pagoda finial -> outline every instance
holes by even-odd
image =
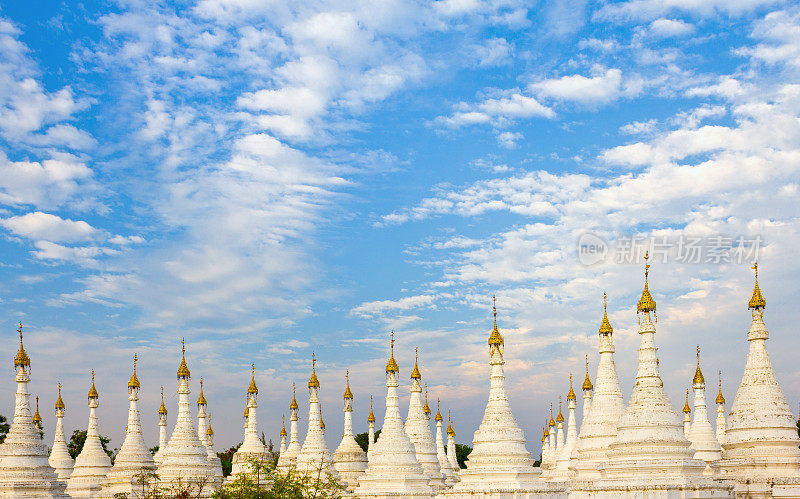
[[[582,389],[584,392],[593,390],[593,386],[589,376],[589,368],[588,353],[585,357],[586,370],[586,374],[585,379],[582,386]]]
[[[20,339],[18,352],[15,357],[14,362],[15,369],[19,367],[24,367],[30,368],[30,360],[24,348],[23,343],[23,326],[21,322],[19,322],[19,326],[17,330],[19,334]]]
[[[645,283],[643,292],[637,305],[637,312],[647,313],[656,311],[656,304],[649,290],[648,280],[650,264],[648,263],[649,259],[649,251],[647,251],[645,255]]]
[[[418,367],[418,347],[415,347],[415,363],[411,373],[411,379],[421,380],[421,375],[420,371]]]
[[[65,405],[62,398],[61,393],[62,384],[58,381],[58,397],[56,402],[55,403],[55,407],[56,411],[62,410],[62,412],[65,408]]]
[[[133,368],[133,372],[128,384],[129,390],[134,389],[139,389],[141,385],[137,376],[136,371],[137,364],[138,360],[138,356],[135,352],[134,357]]]
[[[349,370],[350,369],[346,370],[346,389],[344,393],[343,398],[346,400],[351,400],[354,398],[349,383]]]
[[[760,289],[758,282],[758,264],[759,263],[755,262],[752,268],[755,272],[755,283],[753,292],[750,300],[748,304],[748,309],[757,310],[762,310],[766,307],[766,302]]]
[[[693,384],[704,384],[705,382],[700,366],[700,347],[701,346],[697,345],[697,362],[696,371],[693,380]]]
[[[257,395],[258,393],[258,389],[254,379],[255,371],[255,365],[256,364],[252,363],[251,368],[251,382],[248,388],[248,393],[250,394]]]
[[[370,411],[367,419],[369,424],[370,423],[374,423],[375,421],[375,417],[373,411],[373,398],[371,394],[370,399]]]
[[[312,374],[308,382],[308,386],[309,390],[312,388],[319,388],[320,384],[317,376],[315,371],[316,359],[315,354],[316,353],[312,352]]]
[[[165,415],[166,417],[167,411],[167,410],[164,403],[164,390],[162,385],[161,388],[161,405],[158,411],[159,415]]]
[[[564,418],[562,412],[562,398],[560,394],[559,397],[559,408],[558,415],[556,419],[557,422],[562,422],[563,424]]]
[[[494,322],[493,329],[488,339],[488,343],[490,347],[491,352],[493,347],[500,348],[504,346],[504,340],[498,329],[497,323],[496,297],[494,294],[492,298],[493,302],[493,314]]]
[[[428,404],[428,387],[426,382],[425,387],[425,399],[424,403],[423,408],[424,413],[428,419],[430,418],[431,410]]]
[[[550,406],[550,420],[549,422],[550,426],[555,426],[555,421],[553,417],[553,404],[551,401]]]
[[[722,372],[720,369],[718,373],[719,377],[719,389],[718,394],[715,401],[717,405],[720,405],[725,404],[725,399],[722,393]]]
[[[95,372],[92,368],[91,373],[91,386],[88,395],[89,402],[91,403],[92,399],[98,399],[99,395],[97,390],[95,386]]]
[[[599,329],[599,334],[613,334],[613,329],[608,318],[607,313],[607,296],[604,291],[603,295],[604,317],[603,317],[601,325]]]
[[[686,391],[686,395],[685,404],[683,410],[684,413],[689,414],[691,411],[688,400],[689,394],[689,390],[687,387]]]
[[[293,396],[292,401],[290,404],[290,410],[295,410],[299,409],[299,406],[296,400],[296,386],[294,382],[293,383]]]
[[[190,372],[186,363],[185,358],[185,338],[182,338],[182,357],[177,374],[178,379],[186,379],[190,378]]]
[[[570,387],[570,389],[568,393],[567,397],[567,401],[576,400],[576,395],[573,388],[573,377],[571,372],[569,375]]]
[[[386,365],[386,373],[399,373],[399,367],[394,357],[393,352],[393,347],[395,342],[393,329],[391,332],[390,349],[390,357]]]

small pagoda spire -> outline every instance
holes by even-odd
[[[418,367],[418,347],[415,347],[415,363],[411,373],[411,379],[421,380],[421,375],[420,371]]]
[[[394,333],[395,332],[391,331],[390,350],[390,357],[387,362],[386,367],[386,373],[399,373],[399,367],[394,357],[393,352],[393,348],[395,341],[394,337]]]
[[[585,380],[584,381],[582,386],[582,390],[585,392],[591,391],[593,390],[593,386],[589,375],[589,368],[588,353],[585,358],[586,372]]]
[[[320,387],[320,383],[316,374],[315,370],[316,360],[315,354],[316,353],[312,352],[312,374],[308,382],[308,387],[310,391],[313,387],[318,389]]]
[[[19,334],[20,339],[18,352],[15,357],[14,362],[15,369],[18,368],[30,368],[30,359],[27,354],[24,348],[23,343],[23,326],[21,322],[19,322],[19,326],[17,330]]]
[[[35,397],[36,401],[36,409],[32,419],[33,423],[37,425],[41,431],[42,425],[42,418],[39,412],[39,397],[37,396]]]
[[[55,408],[56,412],[65,410],[65,405],[62,398],[61,393],[62,384],[58,381],[58,397],[55,403]]]
[[[91,405],[92,401],[99,399],[99,395],[94,383],[95,379],[95,372],[92,368],[91,373],[91,386],[88,395],[89,404]]]
[[[562,398],[559,394],[559,407],[558,414],[556,418],[556,422],[563,423],[564,421],[564,417],[562,413]]]
[[[201,375],[200,382],[200,391],[197,402],[198,407],[203,406],[203,407],[207,406],[207,401],[204,395],[203,389],[204,385],[204,380],[202,376]]]
[[[438,397],[437,399],[437,412],[435,417],[435,421],[441,421],[444,419],[443,418],[440,411],[440,401]]]
[[[656,311],[656,303],[649,290],[648,284],[648,280],[650,264],[648,263],[649,259],[649,251],[647,251],[645,255],[645,283],[643,291],[637,306],[637,312],[645,313],[654,312]]]
[[[724,405],[726,401],[722,393],[721,386],[722,388],[722,371],[720,370],[718,374],[719,374],[719,390],[715,402],[718,405]]]
[[[431,411],[431,410],[428,403],[428,387],[426,382],[425,387],[425,399],[423,407],[423,410],[428,420],[430,419]]]
[[[689,404],[688,401],[689,389],[686,389],[686,393],[685,404],[683,408],[683,412],[687,414],[691,413],[691,409]]]
[[[291,403],[290,404],[290,410],[295,410],[299,409],[299,406],[296,400],[296,386],[294,382],[293,385],[293,398]]]
[[[133,368],[133,372],[131,377],[128,383],[128,387],[129,391],[135,389],[140,389],[141,387],[139,380],[136,373],[136,369],[138,358],[138,356],[135,352],[134,357]]]
[[[609,335],[613,333],[613,329],[608,318],[607,311],[607,296],[604,291],[603,296],[604,316],[601,325],[598,332],[602,335]]]
[[[286,437],[287,435],[287,433],[285,427],[285,415],[283,415],[282,418],[282,428],[280,432],[280,436],[282,437]],[[210,425],[209,423],[209,427],[210,429]]]
[[[354,397],[349,384],[349,370],[346,370],[346,389],[343,395],[343,397],[346,401],[348,400],[352,401]]]
[[[766,307],[766,302],[760,289],[758,282],[758,264],[756,261],[752,268],[755,272],[755,283],[752,295],[748,303],[748,309],[757,310],[762,310]]]
[[[168,411],[167,410],[164,401],[164,390],[162,385],[161,388],[161,405],[158,411],[159,415],[162,415],[166,416]]]
[[[370,399],[370,411],[367,419],[368,423],[374,423],[376,420],[373,410],[373,397],[371,394]]]
[[[177,374],[178,379],[190,379],[190,372],[186,363],[185,358],[185,338],[182,338],[182,357]]]
[[[255,395],[259,394],[258,393],[258,389],[254,378],[255,372],[255,365],[256,364],[252,363],[251,370],[251,382],[248,388],[248,394]]]
[[[705,380],[700,367],[700,347],[701,346],[697,345],[697,362],[696,371],[693,380],[693,385],[705,384]]]
[[[492,331],[488,339],[488,343],[490,347],[490,352],[492,348],[497,348],[499,349],[504,347],[504,340],[498,329],[497,323],[496,297],[494,294],[492,298],[493,302],[493,316],[494,322]]]
[[[567,400],[576,400],[576,393],[574,392],[573,385],[573,376],[571,372],[569,375],[570,387],[570,389],[567,396]]]

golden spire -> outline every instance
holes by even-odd
[[[284,414],[282,420],[283,418],[282,428],[280,432],[280,436],[283,437],[287,436],[287,433],[285,427],[285,416]]]
[[[187,366],[185,359],[185,339],[182,339],[182,357],[177,374],[178,379],[186,379],[190,378],[190,372]]]
[[[354,398],[349,383],[349,370],[347,370],[346,373],[346,389],[344,393],[343,398],[347,400],[348,399],[352,400]]]
[[[435,421],[441,421],[444,419],[443,418],[440,411],[440,401],[437,397],[437,413],[435,417]]]
[[[547,437],[548,435],[546,426],[543,427],[542,443],[543,445],[547,441]]]
[[[753,292],[750,300],[748,304],[748,309],[758,310],[760,309],[764,309],[766,305],[766,302],[761,292],[760,288],[758,284],[758,266],[757,261],[752,268],[755,272],[755,284]]]
[[[650,266],[648,262],[649,258],[649,250],[645,255],[645,284],[644,289],[637,305],[637,312],[647,313],[648,312],[656,312],[656,304],[649,290],[648,283],[649,268]]]
[[[563,424],[564,418],[561,410],[562,402],[561,396],[559,396],[559,411],[556,420],[558,422],[562,422]]]
[[[252,364],[251,378],[251,382],[248,388],[248,393],[251,394],[257,395],[258,393],[258,389],[255,382],[254,376],[255,370],[255,366],[253,362]]]
[[[373,411],[373,398],[374,397],[370,396],[370,412],[368,416],[367,420],[370,424],[375,422],[375,417]]]
[[[245,409],[243,414],[243,418],[246,420],[248,419],[249,415],[249,407],[246,402],[245,407]],[[246,400],[247,402],[247,397]]]
[[[605,291],[603,294],[604,316],[599,330],[599,334],[613,334],[613,329],[608,318],[607,313],[607,297]]]
[[[688,388],[686,391],[686,395],[685,404],[683,410],[683,412],[687,414],[691,412],[691,410],[688,402],[689,390]]]
[[[569,376],[570,384],[570,389],[567,396],[567,400],[576,400],[576,395],[573,388],[573,382],[572,375],[570,372]]]
[[[296,410],[300,407],[299,406],[296,400],[296,386],[294,382],[293,384],[293,398],[291,403],[290,404],[290,410]]]
[[[428,388],[426,383],[425,386],[425,401],[423,406],[423,410],[425,414],[428,419],[430,418],[431,410],[428,404]]]
[[[158,412],[160,415],[167,415],[167,410],[164,403],[164,393],[163,386],[161,386],[161,404],[159,409]]]
[[[718,394],[715,401],[717,405],[725,404],[725,399],[722,393],[721,387],[722,385],[721,373],[722,374],[721,369],[719,372],[719,389]]]
[[[55,403],[55,408],[58,412],[58,410],[63,410],[65,409],[65,405],[62,398],[61,393],[62,384],[59,381],[58,386],[58,397],[56,402]]]
[[[315,354],[316,353],[312,352],[312,374],[308,382],[308,386],[309,390],[312,388],[320,388],[320,383],[317,377],[315,370],[315,366],[316,362]]]
[[[386,373],[399,373],[399,367],[393,355],[394,335],[393,331],[391,332],[390,351],[390,357],[386,364]]]
[[[700,366],[700,348],[697,344],[697,365],[693,380],[693,384],[704,384],[705,382],[704,377],[701,371]]]
[[[15,357],[14,362],[15,368],[20,367],[30,367],[30,360],[24,348],[23,343],[23,326],[21,322],[19,324],[18,331],[20,339],[19,348],[18,352]]]
[[[129,389],[140,389],[140,383],[138,378],[136,374],[136,367],[138,359],[138,356],[135,352],[134,356],[133,373],[129,381],[128,386]]]
[[[555,425],[555,421],[553,417],[553,405],[551,401],[550,406],[550,418],[549,425],[554,427]]]
[[[593,390],[593,386],[589,376],[589,372],[588,365],[589,367],[588,358],[588,353],[586,356],[586,376],[582,386],[582,389],[584,392]]]
[[[208,418],[209,422],[208,427],[206,433],[208,437],[213,437],[214,433],[214,432],[212,428],[211,417],[211,413],[209,413]]]
[[[320,427],[323,431],[324,432],[326,428],[323,418],[322,420],[321,418],[320,423]]]
[[[419,348],[415,347],[415,362],[414,367],[411,373],[411,379],[414,379],[421,380],[421,374],[418,367],[418,349]]]
[[[91,399],[98,399],[99,395],[96,389],[94,381],[95,379],[95,373],[93,369],[91,372],[91,376],[92,382],[88,395],[89,402],[91,402]]]
[[[203,386],[204,382],[202,376],[200,379],[200,391],[197,403],[198,406],[206,406],[207,404],[206,398],[204,397]]]
[[[493,295],[493,312],[494,322],[493,329],[488,339],[488,343],[490,348],[494,346],[499,347],[497,348],[504,346],[504,340],[502,336],[499,332],[497,325],[496,296]]]
[[[547,419],[545,421],[544,429],[544,433],[545,437],[549,436],[550,435],[549,430],[549,425]]]
[[[448,419],[449,423],[447,428],[447,432],[450,437],[455,437],[455,432],[452,425],[452,421],[449,409],[448,411]]]
[[[42,418],[39,412],[39,398],[40,397],[36,396],[36,410],[34,414],[32,419],[33,423],[38,423],[40,426],[42,423]]]

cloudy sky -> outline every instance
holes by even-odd
[[[633,385],[637,344],[635,304],[643,284],[642,250],[653,245],[650,287],[658,303],[658,342],[666,390],[680,407],[700,342],[711,401],[720,369],[730,403],[744,367],[752,259],[759,257],[773,364],[792,407],[798,404],[797,247],[800,242],[800,7],[780,0],[634,0],[611,3],[576,0],[301,1],[217,0],[162,2],[122,0],[96,2],[6,2],[0,10],[0,318],[7,380],[0,384],[0,413],[11,416],[16,322],[23,321],[33,368],[32,393],[39,395],[50,440],[57,381],[64,383],[68,430],[86,426],[89,369],[97,370],[102,431],[120,446],[127,409],[125,385],[137,352],[147,441],[155,443],[159,387],[164,385],[172,423],[176,412],[175,375],[184,336],[194,390],[203,375],[220,449],[241,440],[241,417],[251,361],[258,367],[260,429],[275,439],[296,381],[303,414],[312,351],[317,355],[329,444],[334,448],[340,436],[344,371],[351,370],[357,430],[364,431],[370,393],[375,395],[378,420],[383,414],[383,371],[391,328],[397,332],[396,356],[406,380],[418,345],[424,381],[454,415],[458,441],[469,442],[485,405],[491,297],[496,292],[513,408],[534,450],[548,406],[568,391],[570,372],[582,381],[586,353],[594,373],[603,291],[608,293],[623,392]]]

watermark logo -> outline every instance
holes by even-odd
[[[609,245],[601,237],[589,232],[587,232],[580,235],[578,239],[578,260],[582,265],[589,266],[599,263],[605,260],[609,252]]]

